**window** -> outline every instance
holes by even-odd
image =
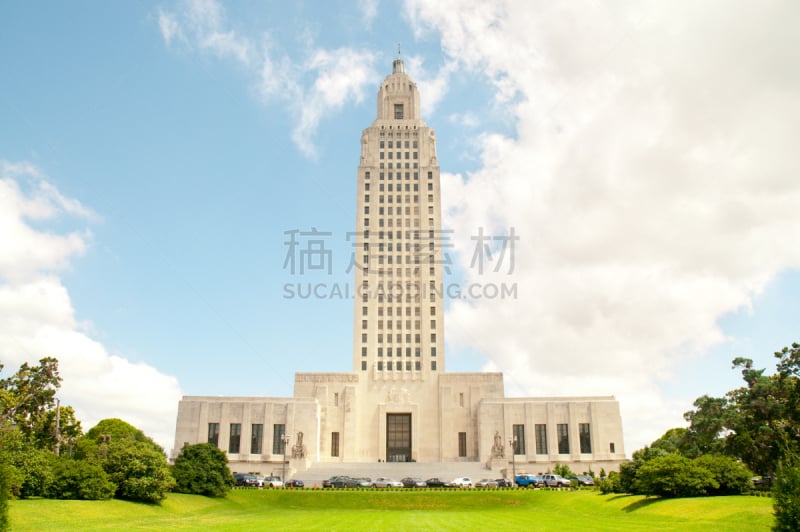
[[[367,355],[367,347],[362,347],[361,350],[361,355],[362,357],[366,357]]]
[[[218,447],[219,431],[220,431],[219,427],[219,423],[208,423],[208,442]]]
[[[366,371],[367,367],[367,363],[366,361],[362,361],[361,364],[361,369],[362,371]]]
[[[569,454],[569,447],[568,424],[557,424],[558,450],[559,454]]]
[[[339,457],[339,432],[331,432],[331,457]]]
[[[615,454],[615,443],[610,441],[609,448],[610,453]]]
[[[437,365],[436,361],[431,361],[431,369],[432,371],[436,371],[437,367]]]
[[[518,455],[522,455],[526,454],[525,436],[524,425],[520,424],[516,424],[512,426],[512,431],[514,439],[514,454]]]
[[[273,424],[273,443],[272,454],[284,454],[285,449],[285,445],[282,439],[285,433],[285,424]]]
[[[416,371],[420,371],[421,369],[421,363],[418,361],[416,361],[415,364],[415,369]],[[613,444],[612,445],[613,447]]]
[[[466,432],[459,432],[458,435],[459,457],[467,457]]]
[[[535,427],[536,449],[536,454],[548,454],[546,424],[536,424]]]
[[[241,423],[231,423],[230,426],[229,444],[229,448],[228,452],[232,454],[238,454],[240,451],[241,429]]]
[[[590,454],[591,452],[590,424],[586,423],[579,423],[579,435],[580,453],[585,454]]]
[[[382,371],[383,369],[383,363],[382,361],[378,361],[377,365],[377,369],[378,371]]]
[[[459,406],[462,407],[464,406],[464,394],[465,393],[461,392],[459,394]]]
[[[334,394],[334,406],[339,406],[339,394],[340,393],[336,392]]]
[[[403,119],[403,104],[394,104],[394,115],[395,119]]]
[[[436,357],[436,347],[431,347],[431,357]]]
[[[252,424],[251,429],[251,441],[250,450],[251,454],[261,454],[262,450],[263,432],[263,424]]]

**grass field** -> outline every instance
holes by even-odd
[[[640,496],[603,495],[593,491],[497,490],[419,491],[281,490],[235,490],[222,500],[173,493],[160,505],[148,505],[115,500],[103,501],[17,500],[10,503],[11,531],[122,530],[403,530],[471,530],[495,528],[506,530],[611,531],[768,531],[773,523],[771,498],[741,496],[668,500],[646,499]]]

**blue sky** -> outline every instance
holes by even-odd
[[[450,301],[446,318],[447,371],[503,370],[508,395],[616,395],[621,402],[628,454],[677,424],[697,395],[723,393],[741,383],[729,360],[750,355],[762,367],[773,368],[772,352],[798,339],[795,307],[800,295],[800,183],[795,148],[799,117],[797,36],[787,21],[799,14],[792,4],[728,7],[707,3],[677,8],[652,3],[560,4],[454,2],[450,11],[435,2],[238,2],[229,4],[207,1],[37,4],[14,2],[0,5],[0,180],[0,359],[8,369],[49,354],[62,359],[64,401],[75,405],[88,427],[103,417],[120,416],[140,426],[169,448],[179,395],[291,395],[294,371],[350,371],[353,302],[345,298],[286,299],[285,283],[345,284],[355,215],[355,179],[361,133],[374,119],[376,91],[401,43],[407,71],[419,84],[425,121],[437,131],[446,227],[453,230],[453,283],[518,284],[519,298]],[[479,276],[470,266],[471,238],[480,226],[497,235],[513,227],[520,236],[514,272]],[[284,267],[286,230],[331,232],[332,272],[294,275]]]

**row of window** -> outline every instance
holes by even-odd
[[[389,231],[379,230],[378,233],[378,240],[385,240],[383,239],[391,240],[395,239],[402,240],[403,231],[399,230],[395,231],[387,230]],[[366,229],[368,230],[363,231],[363,235],[364,239],[370,239],[370,230]],[[434,218],[428,218],[428,226],[431,227],[434,225]],[[414,219],[414,226],[419,228],[419,219]],[[406,231],[406,239],[411,232],[411,231]]]
[[[411,183],[405,183],[405,189],[402,183],[397,183],[395,189],[395,184],[391,183],[386,184],[382,183],[379,183],[379,192],[382,192],[386,191],[391,192],[395,191],[395,190],[399,192],[405,190],[407,193],[413,189],[413,191],[418,191],[419,185],[418,183],[413,183],[413,188]],[[366,192],[370,191],[369,183],[366,183],[364,189]],[[433,191],[432,183],[429,183],[430,187],[427,189]]]
[[[406,180],[410,180],[412,173],[408,172],[396,172],[388,171],[390,172],[379,171],[379,180],[392,180],[394,176],[398,180],[402,180],[404,176]],[[371,179],[371,171],[366,171],[364,175],[365,182]],[[413,180],[419,180],[419,173],[415,171],[413,174]],[[429,180],[433,179],[433,172],[428,170],[427,177]],[[418,169],[418,165],[415,161],[413,164],[413,169]],[[388,163],[388,169],[393,169],[392,163]],[[384,169],[384,163],[380,163],[380,170]],[[405,163],[405,169],[409,169],[409,163]],[[400,162],[395,169],[401,169]]]
[[[410,277],[412,276],[417,277],[421,274],[418,266],[413,268],[405,268],[405,274],[403,268],[395,268],[397,269],[390,268],[386,269],[380,268],[378,272],[373,271],[373,274],[378,274],[380,278],[385,275],[388,277],[401,277],[405,276]],[[369,293],[362,293],[362,302],[369,302]],[[429,267],[429,275],[434,277],[435,273],[434,267]],[[368,268],[362,268],[365,274],[368,274]]]
[[[379,157],[382,161],[385,157],[386,158],[391,160],[396,153],[396,159],[399,160],[403,159],[408,160],[413,157],[414,161],[418,159],[418,152],[416,151],[411,152],[407,151],[403,152],[398,151],[396,152],[389,151],[385,152],[380,150]],[[404,154],[404,157],[401,156]]]
[[[368,330],[368,320],[362,320],[362,329],[366,330],[367,328]],[[435,330],[436,326],[436,320],[431,320],[430,323],[430,328]],[[415,328],[419,328],[416,326],[419,324],[418,320],[415,320]],[[398,334],[398,339],[402,336]]]
[[[403,371],[404,367],[406,371],[412,371],[412,365],[411,361],[405,361],[405,364],[401,361],[391,362],[393,361],[378,361],[376,367],[377,371]],[[414,361],[414,371],[421,371],[421,361]],[[431,371],[436,371],[437,367],[437,361],[431,361],[430,363]],[[362,361],[361,366],[362,371],[366,371],[367,367],[367,361]]]
[[[228,453],[237,454],[241,452],[242,448],[242,428],[241,423],[230,423],[229,430]],[[264,436],[263,429],[263,424],[251,424],[249,454],[261,454]],[[283,439],[285,432],[285,424],[273,424],[272,454],[284,454],[285,450]],[[216,422],[208,423],[208,427],[207,442],[219,447],[220,424]]]
[[[399,140],[396,143],[390,140],[386,142],[382,140],[378,142],[381,149],[388,148],[390,149],[395,148],[399,149],[403,147],[409,150],[410,145],[408,140],[405,141],[403,146],[403,142]],[[418,149],[418,141],[415,139],[411,145],[414,149]]]

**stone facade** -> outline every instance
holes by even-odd
[[[179,405],[174,454],[185,444],[212,441],[228,453],[232,471],[275,472],[287,461],[291,470],[301,470],[317,462],[478,462],[496,470],[506,470],[511,461],[518,471],[543,472],[562,462],[578,471],[614,469],[625,459],[619,406],[614,397],[505,398],[502,373],[445,373],[444,345],[443,256],[440,189],[435,132],[421,120],[418,88],[405,72],[403,62],[398,58],[378,91],[377,119],[362,133],[357,199],[356,262],[352,373],[296,373],[293,398],[184,397]]]

